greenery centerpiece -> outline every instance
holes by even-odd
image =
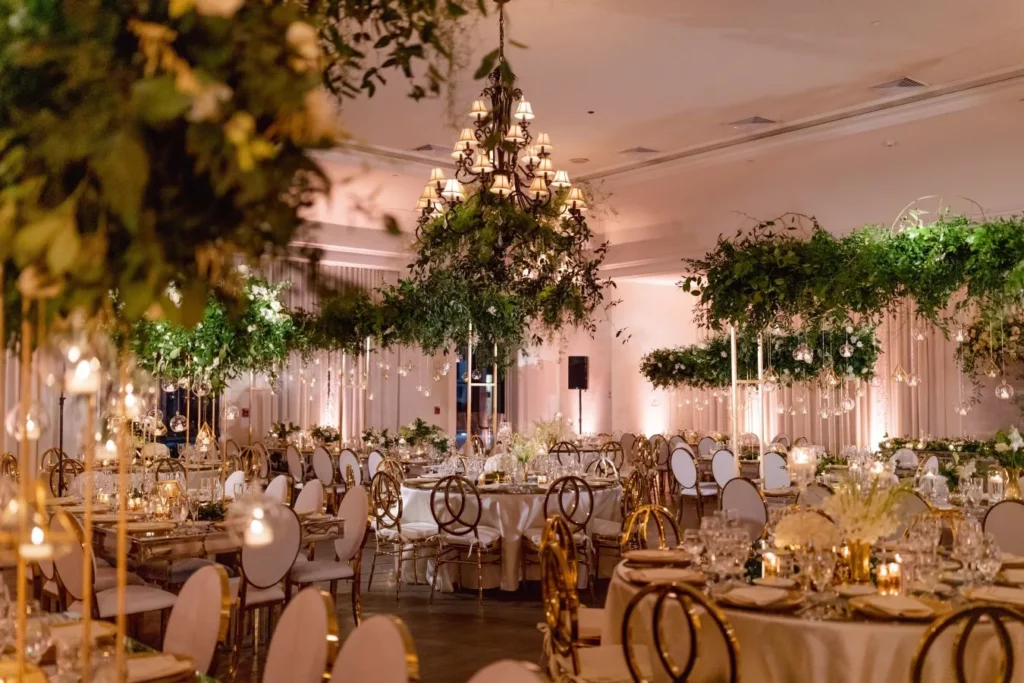
[[[1024,440],[1015,425],[1009,430],[999,430],[994,437],[994,451],[997,462],[1006,469],[1007,479],[1006,483],[1005,498],[1019,500],[1022,496],[1019,481],[1024,463]]]
[[[519,433],[513,433],[509,439],[507,450],[507,455],[517,463],[522,477],[522,484],[527,481],[530,463],[538,457],[547,453],[547,444],[536,436],[528,437]]]
[[[412,422],[399,428],[398,434],[410,448],[414,449],[425,446],[432,448],[437,454],[444,454],[449,448],[449,438],[439,426],[426,423],[422,418],[417,418]]]
[[[300,432],[302,427],[292,422],[273,422],[268,431],[268,436],[275,439],[281,440],[285,440],[291,435]]]
[[[309,436],[318,444],[328,444],[337,443],[340,438],[339,433],[337,428],[329,425],[315,425],[309,429]]]

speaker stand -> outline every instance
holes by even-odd
[[[583,390],[578,388],[578,434],[582,436],[582,394]]]

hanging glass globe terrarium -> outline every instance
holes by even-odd
[[[1015,393],[1014,387],[1006,382],[1005,377],[995,388],[995,393],[996,397],[1002,400],[1009,400],[1013,398]]]
[[[994,360],[991,356],[983,371],[983,372],[989,379],[994,379],[1000,375],[1000,370],[998,366],[994,361]]]
[[[770,393],[776,390],[779,384],[779,376],[771,366],[763,373],[762,382],[763,391]]]
[[[855,347],[851,344],[847,342],[840,346],[839,351],[841,357],[845,358],[849,358],[853,356],[855,352]]]
[[[971,404],[965,401],[960,401],[955,404],[954,409],[957,414],[961,416],[966,416],[970,412],[971,408]]]
[[[49,416],[45,409],[38,402],[32,402],[23,421],[20,405],[16,405],[8,411],[5,421],[6,432],[19,442],[26,438],[30,441],[38,441],[42,435],[49,430],[50,422]]]
[[[169,423],[170,429],[174,432],[179,433],[185,431],[187,424],[185,416],[181,415],[180,413],[176,413],[170,420]]]

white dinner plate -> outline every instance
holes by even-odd
[[[842,584],[834,587],[835,592],[839,595],[847,598],[873,594],[877,592],[875,586],[868,584]]]

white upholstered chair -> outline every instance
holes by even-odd
[[[798,504],[818,508],[828,498],[832,496],[834,492],[829,486],[819,483],[812,483],[805,488],[799,495],[797,499]]]
[[[372,478],[374,474],[378,471],[385,458],[379,451],[375,450],[369,454],[367,462],[367,467],[369,475]]]
[[[168,619],[162,647],[163,652],[188,656],[192,661],[197,671],[204,673],[211,671],[218,643],[225,643],[227,638],[231,607],[230,583],[226,570],[220,565],[209,565],[195,572],[185,583],[180,592]]]
[[[87,558],[83,545],[72,544],[70,551],[54,559],[54,566],[59,584],[63,589],[70,606],[67,611],[81,613],[83,597],[89,592],[91,599],[91,611],[93,618],[108,619],[116,617],[118,613],[118,591],[116,587],[116,568],[106,567],[102,571],[107,573],[108,579],[102,579],[94,556],[91,552]],[[137,576],[132,575],[133,581],[125,589],[126,605],[125,614],[131,616],[148,612],[163,612],[175,604],[176,596],[172,593],[142,583]],[[82,580],[83,562],[91,562],[93,566],[93,586],[84,586]],[[55,514],[50,523],[52,528],[57,528],[60,522]],[[114,575],[113,581],[108,577]]]
[[[771,490],[787,488],[791,485],[791,480],[786,459],[778,453],[772,452],[768,452],[764,454],[762,461],[763,467],[763,482],[765,490]]]
[[[223,489],[225,499],[233,499],[235,495],[236,486],[245,484],[245,473],[241,470],[235,470],[229,474],[225,481]]]
[[[324,680],[330,658],[336,649],[339,637],[334,612],[334,605],[329,595],[312,587],[302,591],[291,600],[279,619],[269,646],[262,679],[264,683],[319,683]],[[375,646],[369,643],[364,654],[375,662]],[[348,680],[359,680],[342,675],[331,679],[336,683]]]
[[[295,562],[300,550],[302,531],[300,522],[294,511],[281,503],[275,511],[267,516],[264,521],[272,533],[270,542],[262,546],[244,545],[241,552],[241,576],[230,579],[231,595],[237,598],[236,627],[236,647],[241,645],[245,618],[248,612],[253,612],[255,628],[259,626],[258,620],[259,610],[267,609],[269,621],[273,621],[273,612],[276,607],[284,604],[286,596],[282,584]]]
[[[419,680],[418,662],[412,638],[405,625],[399,618],[389,615],[377,615],[360,624],[345,640],[332,669],[331,681],[335,683],[411,683]]]
[[[360,624],[360,560],[368,526],[369,500],[365,486],[356,486],[345,495],[339,507],[338,516],[344,520],[344,536],[333,542],[334,557],[307,560],[301,553],[288,576],[288,587],[285,594],[290,593],[290,585],[303,586],[328,582],[330,586],[330,595],[335,599],[338,582],[344,580],[352,581],[352,606],[354,623]]]
[[[925,459],[920,468],[918,475],[919,476],[926,474],[939,475],[940,464],[938,456],[934,454],[932,454]]]
[[[713,437],[705,436],[698,441],[698,453],[699,457],[708,457],[712,455],[712,450],[717,442]]]
[[[916,469],[918,465],[918,459],[917,455],[912,449],[906,448],[901,448],[896,450],[890,458],[890,462],[895,468],[903,470],[912,469]]]
[[[681,497],[678,517],[682,517],[682,500],[689,498],[695,500],[699,517],[703,516],[704,498],[715,498],[718,494],[718,486],[712,482],[700,483],[698,469],[694,456],[689,450],[679,446],[673,451],[670,462],[671,470],[680,488]]]
[[[751,481],[741,478],[734,478],[727,482],[721,493],[721,510],[737,510],[739,526],[747,531],[752,541],[759,539],[764,535],[768,520],[767,506],[763,495]]]
[[[344,487],[339,478],[338,470],[335,464],[335,458],[322,446],[318,446],[314,449],[311,459],[311,465],[316,479],[320,482],[325,499],[332,501],[332,505],[336,507],[339,496]]]
[[[344,484],[347,490],[350,479],[357,486],[362,484],[362,468],[357,455],[351,449],[344,449],[339,454],[338,461],[339,483]]]
[[[484,667],[480,670],[470,679],[469,683],[544,683],[545,679],[537,666],[529,662],[510,660],[500,660]]]
[[[275,477],[267,486],[264,492],[266,496],[280,503],[288,504],[290,496],[289,489],[289,479],[288,475],[282,474]]]
[[[295,501],[293,508],[297,514],[314,513],[318,513],[322,511],[324,503],[324,489],[321,483],[317,478],[308,482],[300,492]]]
[[[908,490],[900,490],[895,495],[895,514],[899,521],[897,529],[889,538],[900,538],[908,527],[913,523],[916,517],[929,512],[931,508],[928,502],[917,492]]]
[[[1017,500],[1005,500],[994,505],[988,510],[983,520],[984,532],[993,534],[1001,550],[1005,553],[1024,555],[1024,511],[1024,502]]]
[[[727,483],[738,476],[736,459],[733,453],[727,449],[721,449],[714,454],[712,458],[712,472],[715,482],[720,488],[724,488]]]
[[[305,464],[302,455],[296,446],[289,443],[286,447],[286,458],[289,476],[293,479],[293,488],[297,490],[304,486],[305,478]]]

